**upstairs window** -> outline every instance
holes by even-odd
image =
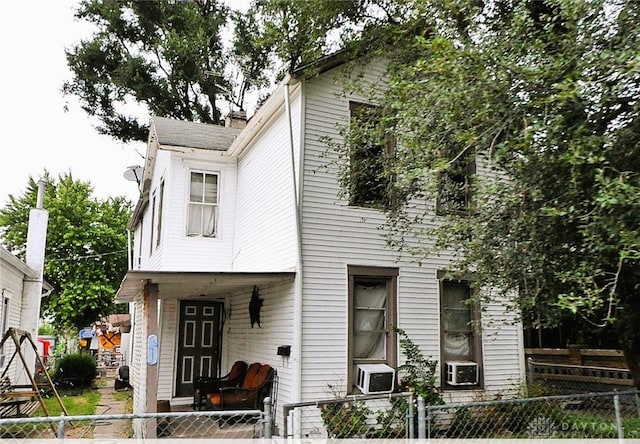
[[[390,182],[389,177],[385,170],[386,161],[393,152],[393,141],[385,135],[380,127],[380,109],[376,106],[354,102],[350,102],[350,118],[349,141],[350,150],[349,167],[349,205],[383,209],[388,207],[389,201],[389,190]]]
[[[437,213],[441,215],[457,213],[466,213],[469,208],[471,200],[471,178],[475,173],[475,162],[470,162],[459,160],[449,165],[447,169],[440,174],[438,188]]]
[[[162,227],[163,206],[164,194],[164,180],[162,180],[159,185],[158,198],[157,213],[156,246],[159,246],[161,241]]]
[[[195,172],[193,170],[190,174],[189,197],[187,223],[187,236],[194,237],[216,237],[216,232],[218,205],[218,188],[219,178],[218,174],[213,173]]]

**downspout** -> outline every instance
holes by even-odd
[[[293,337],[292,352],[295,365],[292,384],[293,402],[301,402],[302,378],[302,310],[303,274],[302,253],[300,201],[296,176],[296,162],[290,102],[290,92],[288,81],[284,86],[284,90],[285,110],[288,123],[292,178],[296,235],[296,269],[294,299],[293,324]],[[302,172],[299,171],[300,179],[302,181]],[[300,149],[302,152],[302,145]]]

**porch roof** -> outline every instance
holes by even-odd
[[[191,297],[203,295],[212,296],[225,294],[246,288],[251,288],[255,285],[259,286],[291,280],[295,277],[295,271],[275,272],[192,272],[158,271],[130,270],[125,276],[116,295],[116,303],[122,303],[131,302],[138,293],[142,292],[146,283],[157,284],[160,297]]]

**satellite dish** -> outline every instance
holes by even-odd
[[[126,180],[131,181],[135,181],[139,186],[142,176],[143,169],[141,166],[137,165],[133,165],[128,167],[127,168],[123,174],[123,176]]]

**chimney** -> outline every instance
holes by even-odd
[[[20,320],[20,329],[30,332],[33,342],[37,340],[40,309],[43,285],[43,275],[46,239],[49,213],[44,208],[45,181],[41,179],[38,183],[37,207],[30,210],[27,236],[26,255],[25,264],[36,273],[23,281],[23,301]],[[30,371],[35,371],[35,353],[27,347],[25,360],[34,366]],[[19,383],[25,383],[24,379]]]
[[[247,122],[246,111],[241,110],[239,111],[231,111],[225,119],[225,127],[232,128],[242,129],[246,126]]]

